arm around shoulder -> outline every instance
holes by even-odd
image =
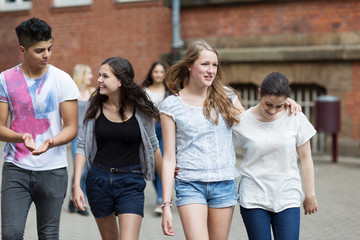
[[[237,114],[241,114],[245,112],[245,110],[240,101],[238,100],[240,99],[236,99],[234,103],[234,107],[236,112],[237,110]]]

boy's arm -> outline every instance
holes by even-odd
[[[8,128],[7,123],[9,112],[9,104],[6,102],[0,102],[0,141],[15,143],[21,143],[23,134],[22,133],[18,133]]]
[[[54,142],[54,146],[58,146],[66,144],[70,142],[77,136],[78,128],[78,103],[76,99],[75,100],[71,100],[65,101],[60,104],[60,110],[63,121],[63,128],[58,135],[57,135],[53,138]]]
[[[70,142],[76,137],[78,129],[78,106],[76,98],[75,100],[71,100],[65,101],[60,104],[60,111],[63,121],[63,128],[55,137],[51,139],[47,139],[39,148],[33,151],[32,154],[39,155],[47,151],[49,148],[64,145]]]
[[[7,123],[9,110],[9,106],[7,102],[0,102],[0,141],[15,143],[20,143],[22,142],[27,149],[32,152],[36,147],[36,146],[31,134],[27,133],[19,133],[14,131],[9,128],[8,129]]]

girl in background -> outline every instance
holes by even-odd
[[[76,84],[80,92],[81,97],[78,100],[78,130],[80,133],[83,123],[84,116],[87,103],[92,93],[94,92],[95,88],[91,86],[91,82],[93,77],[91,68],[87,65],[83,64],[76,64],[73,70],[72,77]],[[73,160],[73,164],[75,161],[75,156],[77,141],[78,138],[75,138],[71,143],[71,149]],[[85,198],[86,200],[85,181],[85,173],[86,169],[84,168],[81,179],[80,185],[82,190],[85,194]],[[69,212],[75,212],[76,210],[73,202],[70,198],[69,205]],[[76,211],[81,215],[88,216],[89,214],[88,210],[86,207],[84,211],[78,210]],[[74,179],[72,178],[72,184]]]
[[[161,62],[156,61],[152,64],[148,73],[145,79],[142,84],[142,86],[156,107],[159,108],[160,103],[168,96],[170,95],[170,93],[165,85],[164,80],[166,69],[165,65]],[[157,172],[153,181],[157,196],[156,201],[156,206],[154,212],[156,215],[161,216],[162,212],[161,206],[162,202],[162,185],[161,180]],[[159,141],[159,146],[163,156],[163,146],[161,126],[160,121],[154,119],[155,125],[156,135]]]

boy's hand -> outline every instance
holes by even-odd
[[[45,152],[53,146],[54,142],[54,140],[50,138],[48,139],[36,149],[32,151],[32,154],[35,155],[39,155]]]
[[[22,141],[24,145],[29,151],[33,152],[36,148],[36,146],[31,134],[27,133],[24,133],[22,136]]]

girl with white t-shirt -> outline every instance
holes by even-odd
[[[243,156],[243,161],[240,167],[241,180],[239,184],[240,204],[241,214],[250,240],[258,240],[271,239],[271,226],[275,240],[282,239],[290,240],[299,239],[300,213],[300,206],[303,204],[305,214],[311,214],[316,212],[318,207],[315,195],[314,178],[314,169],[310,145],[310,138],[314,136],[316,132],[314,128],[303,113],[290,116],[285,106],[285,102],[290,93],[289,82],[285,75],[275,72],[265,77],[258,91],[260,103],[244,112],[240,118],[240,124],[236,124],[233,128],[233,135],[234,145],[242,150]],[[298,155],[300,159],[305,183],[305,198],[304,196],[297,161]]]
[[[148,73],[145,79],[142,84],[142,86],[152,102],[158,108],[161,103],[166,97],[170,95],[170,93],[166,86],[164,81],[165,77],[166,68],[165,64],[159,61],[157,61],[152,64]],[[161,206],[162,202],[162,185],[161,180],[158,173],[156,171],[155,175],[155,179],[153,180],[153,184],[157,195],[156,200],[156,205],[154,209],[154,213],[158,216],[162,216],[162,211]],[[163,146],[161,126],[160,121],[154,120],[155,124],[156,135],[159,141],[159,145],[161,153],[163,155]]]

